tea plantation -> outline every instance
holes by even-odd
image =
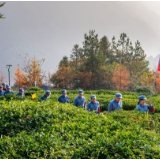
[[[88,112],[84,109],[75,107],[72,104],[73,100],[77,95],[77,91],[69,91],[68,95],[70,98],[71,104],[61,104],[57,102],[57,99],[60,94],[60,91],[52,91],[52,95],[47,101],[39,102],[39,98],[45,92],[41,91],[32,91],[26,91],[26,98],[23,99],[12,96],[0,97],[0,158],[19,159],[26,158],[54,158],[76,158],[74,159],[83,158],[144,158],[160,158],[160,98],[158,95],[154,95],[152,99],[156,112],[147,114],[134,111],[138,101],[137,98],[140,94],[129,92],[122,92],[123,96],[123,102],[124,110],[116,111],[111,114],[107,113],[108,102],[113,99],[116,91],[85,91],[84,95],[89,103],[91,93],[97,95],[97,99],[100,103],[102,111],[100,115],[97,115],[93,112]],[[37,98],[33,100],[31,98],[31,94],[37,93]]]

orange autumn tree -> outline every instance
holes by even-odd
[[[3,73],[4,72],[0,71],[0,84],[2,84],[4,82],[5,78],[3,75]]]
[[[25,75],[22,71],[18,65],[18,68],[16,69],[15,76],[14,81],[15,79],[15,85],[19,87],[19,88],[23,88],[27,86],[26,85]]]
[[[130,75],[128,70],[122,65],[118,65],[117,70],[116,68],[113,74],[112,80],[112,84],[113,83],[116,90],[122,91],[126,91],[128,89],[129,79],[129,75]]]
[[[28,80],[29,79],[31,87],[33,85],[35,81],[37,82],[38,86],[42,86],[42,79],[40,77],[40,72],[41,72],[39,68],[38,69],[38,64],[35,58],[31,60],[30,67],[31,67],[30,74],[27,75]]]
[[[42,67],[43,64],[45,59],[37,60],[35,56],[33,58],[29,59],[25,59],[24,67],[22,68],[23,70],[26,74],[25,78],[26,80],[27,87],[33,87],[35,85],[35,81],[37,82],[37,86],[40,87],[42,86],[43,81],[45,77],[45,72],[43,72]]]
[[[68,64],[68,60],[64,60],[66,61],[61,61],[60,65],[59,63],[59,67],[58,69],[55,73],[51,75],[50,79],[51,83],[53,83],[57,88],[61,88],[70,89],[73,87],[73,83],[72,83],[75,77],[75,68],[71,67],[69,63]]]
[[[75,73],[75,69],[73,68],[67,67],[69,66],[62,65],[61,66],[56,73],[56,79],[58,83],[57,84],[57,88],[71,88],[72,83]]]
[[[92,76],[93,78],[92,72],[80,72],[79,75],[79,79],[80,83],[79,84],[79,88],[83,88],[85,90],[89,89],[93,86],[92,85],[90,82],[94,81],[93,80]]]
[[[144,73],[142,77],[141,84],[144,86],[146,86],[152,89],[155,76],[155,71],[151,71],[148,73]],[[160,93],[160,74],[158,71],[155,84],[155,88],[154,89],[155,93]]]

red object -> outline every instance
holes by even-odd
[[[158,72],[160,72],[160,60],[159,58],[158,68]]]
[[[85,101],[84,103],[86,106],[87,102],[87,101]]]
[[[98,113],[100,113],[100,108],[98,108]]]
[[[155,108],[149,110],[152,112],[155,112]]]

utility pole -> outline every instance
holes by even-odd
[[[8,68],[8,75],[9,85],[10,87],[10,67],[13,65],[6,65],[6,68]]]

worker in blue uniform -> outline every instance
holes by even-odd
[[[74,100],[73,105],[79,107],[80,106],[84,108],[85,108],[86,102],[86,100],[84,96],[83,95],[83,91],[81,90],[78,91],[79,96],[77,96]]]
[[[63,95],[59,96],[58,101],[62,103],[69,103],[69,97],[67,95],[67,91],[64,89],[62,90],[62,94]]]
[[[3,86],[1,84],[0,87],[0,96],[4,96]]]
[[[100,112],[100,106],[98,101],[96,101],[96,97],[97,96],[93,95],[91,97],[91,102],[88,103],[87,107],[87,111],[96,111],[97,114],[101,113]]]
[[[46,90],[45,94],[40,98],[40,101],[44,100],[45,101],[50,97],[51,93],[49,90]]]
[[[115,97],[116,98],[111,101],[110,102],[108,108],[108,112],[112,112],[113,111],[122,109],[122,99],[121,101],[122,97],[122,94],[121,93],[117,93],[115,96]]]
[[[7,94],[13,95],[14,93],[11,89],[9,85],[6,85],[7,92],[6,90],[4,94],[5,95],[9,95]]]
[[[138,111],[146,112],[146,113],[150,111],[153,112],[155,111],[155,109],[152,104],[150,100],[149,105],[145,103],[147,98],[143,95],[142,95],[138,97],[139,101],[137,106],[135,110]]]
[[[6,87],[6,83],[2,83],[3,89],[3,91],[7,91]]]
[[[21,87],[19,90],[19,93],[16,94],[16,96],[21,97],[23,98],[24,96],[24,91]]]

